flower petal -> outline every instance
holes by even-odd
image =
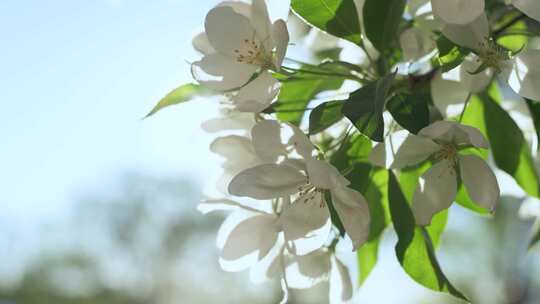
[[[446,23],[455,24],[459,24],[461,25],[470,23],[477,19],[480,15],[484,13],[485,5],[485,0],[431,0],[432,8],[435,15],[440,18]]]
[[[191,67],[191,71],[194,79],[195,79],[201,84],[211,89],[219,91],[226,91],[238,88],[247,83],[252,76],[257,70],[257,66],[237,62],[233,59],[218,53],[214,53],[205,56],[199,61],[194,62]]]
[[[298,269],[301,274],[313,280],[321,279],[327,276],[331,269],[331,261],[329,252],[322,250],[318,250],[306,255],[296,258],[296,262],[298,263]]]
[[[222,250],[221,257],[225,260],[236,260],[256,251],[259,251],[259,260],[266,256],[275,243],[277,239],[279,228],[276,217],[271,215],[257,215],[249,218],[241,222],[232,230],[227,239]]]
[[[353,290],[351,277],[348,269],[341,261],[334,257],[334,262],[331,273],[329,282],[330,284],[330,293],[331,303],[339,303],[346,302],[352,298],[353,294]],[[335,299],[335,301],[331,300]]]
[[[248,165],[253,164],[259,160],[256,155],[251,142],[249,138],[241,136],[235,135],[229,135],[227,136],[219,137],[214,140],[210,145],[210,151],[219,155],[225,158],[226,162],[233,163],[238,163]]]
[[[214,133],[227,130],[250,130],[253,126],[255,124],[255,120],[253,115],[249,113],[244,113],[235,111],[227,112],[226,111],[221,115],[215,118],[204,121],[201,125],[201,127],[205,132]]]
[[[479,93],[485,90],[491,81],[493,77],[493,70],[489,68],[480,73],[476,74],[470,74],[474,71],[482,64],[481,61],[478,61],[476,56],[468,56],[460,66],[459,69],[460,75],[460,79],[464,87],[471,93]]]
[[[474,155],[460,155],[459,160],[461,176],[463,182],[471,199],[479,205],[493,212],[500,196],[500,190],[495,175],[484,160]]]
[[[385,138],[383,143],[377,143],[373,148],[369,156],[369,161],[373,164],[385,168],[390,168],[390,167],[394,161],[394,155],[395,153],[403,143],[409,134],[407,130],[400,130],[390,134]]]
[[[353,250],[358,249],[368,238],[370,230],[370,214],[367,202],[360,192],[346,187],[336,187],[335,189],[331,189],[331,193],[333,205],[346,231],[353,243]]]
[[[322,160],[312,159],[307,159],[306,162],[309,182],[317,188],[330,190],[335,187],[347,186],[351,183],[345,178],[341,174],[335,167],[327,162]]]
[[[294,147],[296,152],[306,160],[311,158],[313,153],[315,149],[312,143],[308,137],[296,126],[290,123],[286,123],[291,133],[288,144]]]
[[[205,32],[198,33],[200,34],[195,35],[193,39],[192,40],[192,44],[195,49],[201,53],[205,55],[214,53],[216,52],[208,40],[208,38]]]
[[[425,160],[440,149],[441,147],[430,139],[425,137],[419,136],[410,133],[403,143],[396,152],[396,154],[393,163],[391,164],[391,168],[402,168],[413,165],[417,164]]]
[[[306,176],[301,173],[298,169],[287,165],[268,164],[265,164],[244,170],[234,177],[230,183],[228,189],[230,194],[238,196],[245,196],[257,199],[270,199],[289,195],[298,192],[299,187],[306,184],[307,180]]]
[[[252,40],[255,31],[251,24],[249,19],[245,16],[236,12],[231,6],[217,6],[208,12],[205,21],[205,31],[212,46],[217,51],[232,58],[235,57],[234,51],[240,47],[245,39]]]
[[[286,155],[287,153],[285,145],[281,142],[281,127],[278,121],[272,120],[264,120],[259,122],[252,128],[251,133],[252,141],[254,149],[259,157],[269,162],[276,162],[278,157],[281,155]]]
[[[419,135],[431,138],[431,139],[459,145],[471,145],[478,148],[488,148],[488,144],[487,141],[480,131],[474,127],[463,125],[457,122],[445,121],[437,121],[419,131]]]
[[[461,25],[447,23],[443,24],[442,32],[448,39],[457,44],[466,47],[473,49],[477,49],[480,45],[480,43],[486,40],[489,35],[489,23],[486,14],[482,13],[477,19],[470,23]],[[445,1],[447,0],[440,0]]]
[[[237,110],[243,112],[248,112],[259,113],[268,107],[277,95],[279,92],[280,85],[279,81],[273,78],[271,74],[265,71],[263,72],[253,80],[239,90],[237,95],[231,98],[236,109]]]
[[[508,78],[508,82],[511,88],[517,93],[522,96],[536,101],[540,101],[540,50],[536,49],[529,49],[518,54],[513,62],[512,69]]]
[[[512,3],[514,6],[528,16],[538,21],[540,21],[540,3],[536,0],[513,0]]]
[[[286,240],[291,241],[306,237],[311,232],[323,227],[329,221],[329,211],[324,201],[322,192],[318,191],[313,191],[298,197],[292,204],[288,203],[283,205],[283,209],[281,213],[280,218]]]
[[[238,1],[233,0],[229,1],[225,1],[221,2],[215,6],[226,6],[230,7],[236,12],[248,18],[251,18],[251,6],[249,3]]]
[[[430,32],[417,27],[412,27],[402,32],[400,36],[400,45],[403,51],[403,56],[406,61],[415,61],[421,58],[426,55],[430,52],[435,48],[435,44]]]
[[[447,160],[441,160],[425,172],[420,179],[419,184],[415,191],[412,201],[412,210],[418,225],[426,226],[430,224],[433,215],[444,209],[448,208],[454,200],[457,192],[457,182],[456,173],[452,162]]]
[[[289,35],[286,23],[282,20],[277,20],[272,26],[272,39],[275,49],[275,53],[274,62],[275,68],[279,70],[282,64],[285,57],[289,41]]]
[[[445,73],[438,72],[432,80],[430,84],[431,88],[431,95],[435,105],[445,117],[452,116],[461,111],[464,103],[470,93],[467,89],[464,84],[459,81],[460,68],[459,67]]]

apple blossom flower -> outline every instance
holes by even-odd
[[[483,159],[475,155],[461,153],[462,149],[469,147],[487,149],[488,145],[486,139],[477,129],[454,122],[444,121],[438,121],[421,130],[418,135],[410,134],[400,143],[393,143],[391,137],[387,138],[388,143],[379,143],[373,150],[369,160],[374,164],[391,168],[402,168],[415,165],[429,159],[435,163],[421,177],[412,199],[412,209],[418,225],[429,225],[434,214],[449,207],[455,199],[457,193],[458,181],[461,180],[472,200],[484,208],[494,211],[495,207],[500,195],[499,187],[494,174]]]
[[[537,85],[540,78],[540,50],[530,48],[526,48],[519,53],[514,55],[497,44],[489,38],[489,25],[486,14],[482,13],[479,17],[472,22],[467,24],[459,25],[447,24],[443,25],[442,31],[445,36],[456,44],[472,49],[475,53],[474,59],[479,62],[481,66],[491,71],[495,74],[500,74],[514,91],[523,97],[535,100],[540,100],[540,87]],[[469,74],[475,74],[477,70],[468,71]]]
[[[259,112],[265,109],[279,93],[279,82],[273,78],[269,70],[279,70],[285,55],[289,39],[286,23],[281,19],[271,22],[265,0],[254,0],[251,5],[245,3],[228,1],[221,4],[210,10],[206,17],[205,24],[205,32],[196,36],[193,41],[194,47],[204,55],[202,59],[193,63],[191,68],[193,76],[198,82],[207,87],[216,91],[229,92],[234,91],[230,95],[231,102],[236,109],[243,112]]]
[[[255,150],[263,152],[276,160],[249,168],[236,175],[229,184],[229,193],[236,196],[247,197],[261,200],[270,199],[278,199],[293,196],[292,204],[287,198],[283,203],[281,216],[286,240],[295,240],[305,236],[307,231],[312,231],[324,226],[330,220],[330,214],[325,197],[325,192],[329,191],[335,208],[355,249],[365,242],[369,233],[369,224],[370,220],[368,207],[364,197],[358,192],[348,187],[350,183],[337,169],[323,160],[313,157],[314,147],[306,136],[295,126],[288,124],[280,125],[277,121],[267,120],[258,123],[252,130],[252,139]],[[286,142],[282,142],[281,133],[282,128],[290,134]],[[290,156],[295,153],[299,158]]]

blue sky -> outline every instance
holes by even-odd
[[[216,162],[207,161],[212,158],[207,147],[211,138],[200,129],[200,123],[213,115],[215,107],[209,101],[199,101],[170,109],[144,121],[140,119],[162,96],[175,87],[190,80],[189,66],[185,60],[195,60],[198,56],[191,48],[191,36],[202,26],[205,13],[218,1],[204,0],[193,1],[175,0],[144,1],[140,0],[103,0],[81,1],[60,0],[44,1],[5,0],[0,2],[0,36],[2,40],[2,55],[0,59],[0,102],[4,113],[0,129],[1,146],[0,161],[1,204],[5,217],[29,217],[33,215],[53,214],[63,209],[80,194],[94,187],[109,187],[123,171],[141,171],[151,174],[188,175],[200,181],[218,168]]]

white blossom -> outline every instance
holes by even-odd
[[[387,142],[379,144],[375,147],[370,156],[371,162],[380,166],[386,166],[392,168],[402,168],[418,164],[429,159],[435,163],[422,176],[412,198],[412,208],[418,225],[429,225],[434,214],[449,207],[456,197],[458,182],[458,177],[462,181],[471,199],[479,205],[494,212],[500,193],[498,184],[494,174],[483,159],[475,155],[460,153],[463,148],[488,148],[487,141],[477,129],[454,122],[444,121],[438,121],[421,130],[418,135],[410,134],[400,143],[393,143],[391,137],[387,138]]]
[[[205,32],[196,36],[193,41],[193,46],[205,56],[192,64],[192,74],[197,81],[213,90],[226,92],[232,91],[230,98],[235,108],[243,112],[259,112],[265,109],[279,93],[279,82],[271,76],[269,70],[279,70],[285,55],[289,39],[285,21],[281,19],[271,23],[266,4],[264,0],[254,0],[251,5],[245,3],[227,1],[215,7],[207,14],[205,22]]]
[[[351,183],[340,174],[337,169],[325,161],[313,157],[314,148],[310,141],[299,129],[292,125],[281,125],[275,121],[262,121],[252,129],[252,140],[256,150],[270,152],[276,161],[266,163],[249,168],[241,172],[233,178],[229,185],[229,191],[232,195],[248,197],[256,199],[275,199],[293,196],[292,203],[285,200],[281,217],[286,240],[290,241],[306,236],[309,232],[325,226],[329,220],[330,215],[325,196],[325,191],[329,191],[334,206],[348,234],[352,238],[354,250],[365,242],[369,233],[369,211],[364,197],[359,192],[347,187]],[[281,139],[281,128],[287,130],[290,135],[284,143]],[[284,151],[296,154],[298,158],[292,156]]]

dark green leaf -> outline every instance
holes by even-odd
[[[383,142],[384,128],[383,114],[386,100],[395,75],[393,72],[375,82],[367,85],[351,93],[342,110],[343,114],[351,121],[360,132],[375,141]]]
[[[197,84],[185,84],[173,90],[160,100],[157,104],[145,117],[146,118],[154,114],[164,108],[170,106],[185,102],[190,100],[198,96],[207,95],[211,92],[209,90]]]
[[[325,102],[316,107],[310,114],[309,119],[309,134],[315,134],[324,130],[339,121],[343,118],[342,110],[343,101],[339,100],[333,101]]]
[[[333,204],[332,198],[330,192],[331,191],[325,191],[325,200],[329,209],[330,216],[332,224],[338,229],[340,236],[344,237],[345,233],[345,229]]]
[[[483,94],[482,98],[484,106],[484,116],[487,134],[496,165],[501,169],[512,176],[521,187],[531,196],[539,197],[539,180],[531,154],[529,147],[522,132],[518,126],[508,113],[490,96]]]
[[[389,100],[386,107],[398,124],[412,133],[416,134],[423,128],[429,125],[429,112],[428,105],[431,99],[431,94],[419,93],[417,94],[400,94],[395,96]]]
[[[343,78],[319,76],[315,78],[292,78],[284,81],[279,94],[277,102],[272,105],[271,108],[273,112],[277,112],[277,116],[279,120],[292,123],[298,125],[301,121],[307,106],[312,99],[319,93],[323,91],[339,89],[343,82]]]
[[[293,11],[310,24],[330,34],[350,41],[356,44],[360,44],[361,36],[360,25],[356,7],[353,0],[292,0],[291,5]]]
[[[540,102],[536,102],[529,99],[526,99],[527,105],[536,130],[537,139],[540,144]],[[540,149],[540,145],[538,145],[537,149]]]
[[[435,248],[446,223],[447,215],[447,211],[441,212],[434,217],[431,225],[427,228],[416,228],[414,217],[409,204],[397,180],[392,172],[389,172],[388,190],[390,210],[395,231],[398,236],[398,242],[395,248],[397,257],[400,263],[409,276],[422,285],[433,290],[447,292],[459,298],[466,300],[465,296],[461,293],[451,284],[442,271],[435,254]]]
[[[368,38],[379,51],[385,51],[393,42],[397,40],[399,27],[404,11],[406,3],[406,0],[366,0],[364,5],[363,12],[365,31]]]
[[[530,243],[529,244],[529,248],[531,248],[535,246],[539,243],[540,243],[540,222],[536,222],[538,223],[533,228],[533,236]]]

